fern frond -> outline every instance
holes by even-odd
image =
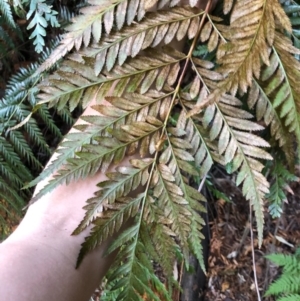
[[[273,158],[265,151],[260,147],[269,147],[268,143],[257,135],[252,134],[252,132],[262,130],[263,127],[249,120],[253,117],[250,113],[240,108],[243,103],[233,96],[222,95],[218,103],[212,104],[206,108],[202,118],[203,125],[209,132],[210,141],[218,141],[217,149],[219,154],[224,156],[224,164],[232,163],[232,172],[238,171],[237,181],[237,185],[243,184],[243,194],[253,207],[255,211],[257,222],[260,244],[262,241],[262,234],[264,221],[263,214],[263,202],[265,193],[268,193],[269,183],[262,174],[263,165],[257,159],[271,160]],[[212,79],[216,81],[221,79],[220,75],[213,71],[209,71],[202,66],[206,63],[197,59],[193,59],[194,65],[194,70],[196,70],[196,77],[190,89],[190,93],[191,97],[198,97],[198,103],[201,107],[201,101],[205,101],[210,91],[214,89],[217,85]],[[193,89],[194,82],[197,82],[197,89]],[[206,67],[213,68],[212,63]]]
[[[150,47],[155,47],[162,42],[166,45],[170,43],[175,38],[180,41],[188,32],[188,36],[191,40],[195,36],[199,25],[200,17],[204,12],[199,12],[186,8],[173,7],[166,11],[151,13],[139,23],[128,26],[124,26],[122,30],[115,30],[111,32],[109,36],[105,37],[97,44],[91,47],[82,49],[79,53],[79,55],[76,54],[77,59],[85,57],[96,57],[95,68],[95,74],[98,75],[105,66],[107,71],[110,71],[117,62],[121,66],[128,57],[134,57],[141,52],[140,51]]]
[[[278,298],[278,301],[295,301],[299,300],[300,296],[300,294],[289,294],[289,295],[282,297]]]
[[[11,166],[13,174],[17,174],[21,176],[22,181],[27,181],[31,178],[31,174],[30,172],[24,165],[20,158],[15,152],[12,145],[3,137],[0,137],[0,153],[4,160]]]
[[[7,209],[10,215],[17,217],[21,215],[21,209],[29,199],[31,193],[27,190],[20,190],[24,185],[32,180],[34,174],[40,170],[42,166],[39,160],[43,161],[50,152],[47,142],[41,127],[59,137],[62,136],[58,127],[54,122],[53,119],[45,105],[39,106],[32,115],[32,108],[36,105],[35,96],[37,90],[35,86],[41,75],[34,77],[32,76],[39,63],[34,63],[25,68],[21,68],[16,74],[11,77],[7,84],[4,97],[0,103],[0,137],[1,143],[0,156],[1,160],[0,177],[2,181],[0,185],[0,192],[2,200],[8,205]],[[30,115],[34,116],[30,120],[21,127],[15,125],[22,124]],[[41,57],[43,58],[49,54],[49,49],[47,48]]]
[[[125,217],[122,209],[116,212],[116,217],[117,221],[112,217],[110,212],[104,211],[102,214],[103,209],[109,208],[110,204],[115,202],[115,200],[122,200],[119,198],[127,196],[130,192],[135,190],[140,186],[144,186],[149,176],[149,168],[152,164],[152,160],[143,161],[131,160],[132,167],[123,167],[117,168],[117,171],[112,173],[105,173],[109,180],[99,183],[100,190],[95,193],[95,197],[88,200],[85,207],[86,213],[84,218],[74,232],[74,234],[78,234],[100,215],[102,217],[98,222],[99,231],[102,233],[102,237],[97,239],[97,243],[99,244],[106,239],[108,234],[119,231],[120,227],[129,217],[134,217],[133,208],[130,208],[131,212]],[[109,216],[108,221],[105,215],[108,212]],[[133,206],[134,201],[130,201],[130,206]],[[125,205],[124,210],[128,210]],[[139,208],[136,204],[134,207]],[[120,202],[120,207],[123,205]],[[122,217],[119,216],[121,213]]]
[[[44,82],[39,85],[40,90],[45,93],[39,94],[40,101],[39,104],[52,102],[52,105],[61,102],[58,108],[62,108],[65,104],[69,102],[71,112],[81,101],[83,107],[86,107],[93,98],[101,99],[108,94],[111,89],[112,83],[116,82],[113,92],[115,96],[120,96],[124,92],[134,92],[139,89],[142,94],[146,93],[154,82],[157,87],[161,87],[164,84],[172,85],[175,81],[179,70],[179,62],[185,58],[183,54],[169,49],[168,54],[163,54],[152,49],[150,61],[147,55],[151,53],[146,51],[143,56],[138,56],[133,59],[129,59],[127,63],[122,66],[122,69],[116,67],[112,69],[109,77],[101,75],[96,77],[92,69],[97,64],[95,60],[90,58],[85,62],[78,62],[71,60],[65,61],[59,71]],[[163,73],[164,77],[159,77],[159,73]],[[169,72],[165,72],[167,68]],[[160,80],[157,81],[157,76]]]
[[[293,299],[294,296],[299,296],[300,288],[299,270],[300,270],[299,256],[298,255],[299,250],[298,248],[295,255],[273,254],[267,255],[266,257],[277,265],[283,267],[282,275],[274,282],[271,284],[265,294],[267,296],[272,295],[281,296],[278,300],[299,300],[297,299]]]
[[[262,64],[269,65],[269,49],[274,44],[275,34],[275,23],[278,22],[284,30],[291,32],[292,30],[290,22],[281,6],[277,0],[268,1],[258,0],[250,2],[246,0],[240,0],[234,3],[230,16],[230,26],[219,25],[211,20],[212,24],[207,26],[206,32],[202,34],[202,42],[212,36],[210,33],[213,27],[214,37],[211,43],[214,47],[219,44],[217,51],[217,62],[220,66],[217,71],[222,74],[224,79],[219,83],[217,89],[215,89],[209,97],[210,100],[218,100],[224,92],[229,92],[235,96],[238,90],[245,92],[252,84],[253,77],[259,78]],[[224,8],[226,12],[231,9],[232,1],[229,1]],[[221,42],[216,41],[221,38]]]
[[[85,241],[78,259],[78,265],[87,253],[108,238],[122,230],[122,226],[130,224],[114,241],[107,252],[119,251],[117,259],[108,277],[110,289],[118,293],[117,300],[159,300],[151,285],[156,282],[151,265],[153,259],[161,265],[172,287],[172,265],[178,250],[186,263],[190,250],[195,254],[204,270],[201,244],[203,220],[198,212],[206,212],[201,203],[206,200],[197,190],[190,186],[190,176],[204,178],[215,161],[231,167],[231,172],[237,172],[236,185],[242,185],[243,194],[255,210],[260,245],[262,241],[264,218],[263,212],[265,196],[269,191],[269,184],[262,172],[264,166],[260,160],[272,160],[271,155],[263,149],[271,145],[255,133],[265,128],[252,120],[254,116],[245,109],[243,102],[234,96],[239,92],[246,93],[251,86],[248,102],[252,109],[256,104],[257,120],[264,118],[281,146],[290,141],[283,136],[291,132],[298,134],[295,121],[298,115],[290,112],[297,107],[295,99],[298,92],[294,86],[298,78],[298,65],[288,71],[288,60],[299,52],[278,32],[291,31],[291,25],[278,1],[249,0],[225,1],[224,13],[231,11],[231,25],[226,27],[220,18],[208,16],[206,23],[199,20],[202,13],[185,8],[171,8],[167,11],[145,14],[143,2],[129,1],[99,2],[92,0],[69,28],[62,43],[38,71],[45,70],[72,49],[77,50],[68,56],[59,69],[40,84],[39,102],[35,108],[47,103],[65,111],[67,104],[71,112],[80,104],[85,108],[94,99],[97,105],[93,107],[100,115],[81,117],[85,124],[76,126],[77,133],[70,133],[57,149],[59,156],[40,176],[33,184],[54,171],[59,170],[49,184],[38,194],[34,200],[61,184],[87,177],[99,171],[107,173],[108,180],[98,184],[98,190],[85,207],[87,214],[73,234],[77,234],[92,224],[92,231]],[[175,36],[178,40],[186,34],[193,40],[187,55],[165,48],[158,50],[149,49],[161,43],[168,44]],[[212,57],[217,56],[217,69],[213,62],[201,60],[192,56],[199,36]],[[140,155],[141,160],[132,160],[129,167],[118,167],[114,171],[106,172],[120,163],[125,155]],[[287,85],[292,86],[287,103],[281,96]],[[193,76],[192,82],[181,90],[184,80],[189,80],[188,76]],[[109,102],[110,106],[100,104],[103,97]],[[175,112],[180,117],[176,120],[169,117]],[[196,107],[200,108],[194,116],[190,113]],[[137,189],[141,185],[144,193],[137,194]],[[272,80],[279,81],[278,86],[272,86]],[[157,2],[153,0],[146,3],[146,7]],[[137,272],[146,277],[137,278]],[[290,94],[295,98],[290,101]]]
[[[294,46],[299,49],[300,47],[300,39],[299,41],[300,35],[299,27],[300,21],[300,14],[299,16],[300,9],[300,5],[295,1],[284,1],[282,4],[283,8],[285,12],[289,18],[292,26],[292,31],[291,38],[293,41]]]
[[[10,4],[9,3],[7,0],[1,0],[0,3],[0,7],[1,19],[2,17],[5,21],[5,22],[9,27],[10,28],[15,30],[19,32],[17,33],[20,33],[20,31],[13,18],[13,17]]]
[[[80,264],[85,255],[108,238],[115,233],[120,230],[121,226],[125,223],[131,218],[137,215],[143,198],[143,193],[134,198],[126,197],[119,197],[117,201],[113,204],[103,203],[107,200],[104,199],[102,204],[104,209],[107,209],[101,213],[97,212],[96,213],[93,207],[94,216],[86,216],[79,227],[75,230],[74,234],[80,232],[80,228],[85,228],[85,221],[91,219],[95,219],[97,214],[99,218],[94,222],[95,226],[94,226],[90,235],[85,241],[82,246],[78,259],[78,265]],[[97,205],[98,211],[102,210],[101,205]],[[113,244],[117,244],[118,244],[117,248],[122,245],[117,241]],[[94,200],[90,199],[90,203]],[[111,248],[115,248],[112,244]],[[121,195],[120,191],[118,195]],[[122,239],[122,243],[124,242]]]
[[[27,30],[34,28],[34,30],[30,35],[29,39],[34,39],[35,50],[39,53],[42,52],[45,45],[44,37],[46,36],[46,31],[45,29],[48,25],[49,22],[52,27],[61,27],[56,18],[57,12],[51,8],[53,7],[49,5],[45,1],[47,0],[31,0],[30,3],[30,7],[26,17],[28,21],[33,15],[34,15],[27,27]]]
[[[280,254],[271,254],[266,256],[266,258],[270,260],[277,265],[283,267],[285,272],[294,273],[298,274],[300,267],[300,265],[296,256],[292,255],[288,255],[279,253]]]
[[[220,154],[224,154],[226,163],[232,162],[233,166],[232,172],[239,170],[236,182],[237,185],[244,184],[242,190],[244,195],[253,207],[254,208],[257,222],[259,241],[262,242],[262,237],[264,220],[263,215],[263,202],[265,194],[269,192],[269,183],[262,174],[263,165],[256,159],[272,160],[272,157],[265,151],[259,147],[267,147],[270,145],[259,137],[248,132],[250,132],[264,129],[254,122],[234,117],[228,116],[228,112],[225,111],[221,100],[220,103],[215,105],[214,109],[206,110],[206,117],[215,118],[210,131],[211,140],[219,137],[219,142],[218,146]],[[236,117],[240,114],[236,112]]]
[[[143,256],[147,251],[142,243],[134,238],[139,234],[136,232],[131,235],[133,241],[128,241],[126,245],[122,247],[117,257],[116,262],[112,268],[109,276],[109,280],[113,280],[117,278],[115,285],[111,290],[116,290],[122,288],[118,296],[118,300],[154,300],[158,301],[162,299],[172,301],[166,289],[157,278],[151,269],[151,264],[150,260],[147,256]],[[137,231],[138,230],[137,226],[134,226],[133,230]],[[160,295],[156,295],[158,290]],[[120,275],[124,275],[122,277],[118,277]]]
[[[49,174],[49,170],[55,170],[65,162],[68,157],[68,162],[57,174],[47,187],[40,191],[36,198],[37,199],[54,188],[62,182],[68,183],[72,180],[85,177],[98,171],[99,169],[105,172],[112,163],[115,164],[122,160],[126,151],[130,154],[135,152],[138,146],[138,141],[141,140],[140,154],[143,158],[147,153],[153,154],[155,151],[155,146],[159,138],[159,131],[162,126],[162,122],[154,117],[158,112],[161,116],[165,116],[166,112],[169,108],[170,101],[167,95],[160,93],[154,93],[155,98],[129,93],[122,98],[118,97],[106,97],[112,106],[107,106],[99,105],[93,107],[106,117],[92,116],[83,117],[84,120],[91,123],[91,127],[85,125],[76,127],[77,129],[86,130],[88,134],[71,133],[66,137],[77,140],[79,144],[74,144],[70,141],[66,141],[62,143],[62,153],[64,147],[72,146],[69,151],[59,157],[45,172]],[[124,120],[132,121],[132,125],[124,125]],[[90,140],[94,141],[93,144],[82,144]],[[143,128],[136,132],[136,124]],[[116,138],[112,138],[107,132],[113,135]],[[76,157],[72,158],[74,154]]]
[[[274,161],[275,166],[272,170],[272,178],[270,190],[269,194],[265,195],[270,204],[269,207],[269,212],[273,218],[277,218],[281,216],[283,210],[282,208],[283,202],[287,202],[287,189],[292,190],[289,186],[290,182],[300,180],[296,176],[288,171],[283,164],[282,159],[276,158]]]
[[[284,274],[284,278],[283,276],[281,277],[273,283],[271,284],[266,293],[266,295],[278,295],[284,293],[295,293],[299,292],[300,288],[300,283],[299,285],[300,278],[298,275],[294,274]]]
[[[6,136],[6,139],[9,140],[12,145],[13,145],[16,152],[19,156],[20,158],[24,158],[26,162],[28,162],[30,166],[34,169],[38,170],[42,167],[41,164],[34,155],[31,148],[29,147],[28,143],[24,137],[24,135],[19,131],[9,131]],[[29,182],[29,178],[25,180]]]
[[[276,96],[274,98],[273,106],[278,108],[280,113],[280,117],[285,119],[285,124],[288,128],[290,132],[294,132],[298,140],[300,136],[299,111],[299,95],[300,89],[298,83],[300,76],[299,69],[300,63],[292,56],[296,53],[300,53],[299,50],[293,47],[291,42],[285,37],[277,33],[275,40],[274,47],[279,60],[279,68],[285,80],[278,88]]]
[[[14,176],[14,174],[9,175],[10,170],[8,165],[6,163],[1,157],[0,159],[1,165],[3,164],[0,169],[1,174],[0,183],[0,192],[3,200],[8,203],[10,207],[7,210],[7,212],[11,212],[10,208],[13,208],[14,210],[17,214],[19,216],[21,215],[21,211],[22,205],[23,207],[25,203],[24,201],[26,194],[27,193],[21,193],[15,188],[17,184],[17,187],[21,188],[19,179]]]
[[[261,80],[266,80],[268,79],[270,84],[266,84],[262,81],[254,81],[248,95],[248,105],[250,109],[253,109],[256,104],[256,117],[257,121],[263,120],[266,125],[270,127],[270,131],[272,136],[277,140],[279,145],[285,153],[290,166],[294,165],[292,161],[294,151],[291,137],[289,134],[288,128],[285,124],[284,119],[280,116],[280,112],[273,105],[273,98],[269,88],[272,84],[276,87],[276,80],[280,85],[280,71],[273,74],[272,78],[266,78],[265,74],[268,73],[269,66],[262,72]],[[275,68],[272,63],[271,68]],[[271,58],[272,61],[272,55]]]
[[[87,2],[91,5],[85,7],[80,10],[81,15],[75,18],[73,24],[65,29],[70,32],[65,34],[61,44],[56,48],[48,59],[38,68],[37,73],[40,73],[49,68],[74,48],[78,51],[83,44],[85,47],[89,46],[92,40],[96,43],[98,43],[102,36],[103,32],[110,33],[114,25],[119,29],[123,28],[125,21],[129,25],[131,24],[137,15],[138,22],[142,19],[145,13],[143,2],[137,0],[129,1],[125,0],[103,1],[100,2],[91,0]]]

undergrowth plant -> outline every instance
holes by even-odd
[[[300,298],[300,278],[299,274],[300,270],[300,250],[299,247],[294,255],[273,254],[266,256],[269,260],[276,264],[277,266],[282,267],[282,272],[280,277],[274,282],[270,286],[266,292],[265,296],[273,295],[277,297],[276,301],[298,301]]]
[[[90,176],[99,171],[106,173],[108,180],[98,184],[95,196],[87,201],[85,217],[74,231],[76,235],[92,224],[92,231],[85,241],[78,258],[77,266],[84,260],[84,256],[120,229],[130,219],[133,224],[121,233],[107,251],[107,255],[118,249],[118,255],[107,276],[107,295],[111,292],[119,300],[171,300],[170,289],[176,284],[173,278],[173,264],[178,255],[187,265],[189,253],[194,253],[204,270],[201,240],[204,221],[199,213],[205,212],[205,197],[190,183],[193,177],[205,178],[214,164],[220,164],[236,176],[236,181],[255,213],[259,245],[263,238],[264,217],[270,196],[270,179],[266,177],[264,167],[279,151],[285,155],[287,168],[291,168],[298,157],[298,144],[300,140],[299,104],[300,78],[297,19],[300,6],[292,1],[264,0],[220,0],[214,12],[210,15],[211,0],[204,11],[195,7],[198,1],[190,0],[189,5],[179,6],[178,0],[113,0],[90,0],[69,26],[60,43],[43,63],[33,70],[32,79],[44,76],[35,87],[32,108],[32,113],[43,111],[47,104],[60,112],[67,109],[70,113],[80,106],[85,108],[94,100],[93,109],[102,115],[80,116],[87,124],[75,126],[77,132],[68,134],[57,149],[59,157],[26,187],[31,187],[50,174],[57,172],[51,182],[34,197],[33,202],[59,185]],[[169,285],[167,289],[154,274],[153,261],[161,266]],[[183,52],[176,50],[172,42],[188,39]],[[125,155],[137,155],[127,167],[119,165]],[[20,129],[27,129],[34,121],[19,118]],[[56,72],[46,73],[59,62]],[[158,11],[147,11],[156,4]],[[103,98],[109,102],[110,106],[102,105]]]
[[[69,111],[64,108],[58,112],[55,108],[50,110],[46,105],[42,105],[36,111],[32,112],[37,102],[36,95],[38,91],[36,86],[44,74],[33,75],[38,67],[49,55],[59,42],[59,36],[47,40],[47,45],[43,48],[43,52],[38,55],[34,51],[34,46],[27,45],[32,41],[24,42],[29,33],[25,27],[18,24],[26,21],[26,9],[30,9],[30,14],[39,14],[40,10],[39,4],[34,5],[32,1],[14,1],[0,0],[0,7],[0,90],[1,94],[0,107],[0,222],[0,239],[9,233],[10,226],[19,221],[22,211],[32,194],[31,190],[21,190],[24,185],[33,179],[39,173],[51,154],[51,149],[57,145],[49,145],[49,141],[57,139],[57,144],[62,138],[61,127],[69,127],[74,123]],[[73,14],[61,6],[58,17],[63,25],[68,24]],[[12,69],[12,64],[21,66],[16,73]],[[25,47],[33,51],[23,56]],[[55,69],[56,65],[48,71]],[[52,32],[48,30],[49,35]]]

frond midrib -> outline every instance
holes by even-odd
[[[266,8],[266,4],[267,0],[264,0],[262,15],[262,17],[261,17],[255,33],[250,44],[250,47],[249,47],[246,55],[243,60],[235,70],[232,74],[231,72],[230,74],[223,84],[223,85],[221,86],[226,87],[228,83],[232,81],[237,75],[238,70],[240,70],[242,66],[246,61],[251,53],[253,53],[253,51],[251,51],[255,46],[255,44],[256,38],[262,25],[262,22],[264,14]]]

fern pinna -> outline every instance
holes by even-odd
[[[231,171],[236,173],[236,184],[242,186],[243,193],[255,212],[260,246],[263,236],[265,194],[269,194],[269,183],[263,173],[264,160],[273,160],[267,149],[271,145],[261,137],[268,134],[264,126],[270,126],[270,133],[276,139],[271,148],[282,148],[291,163],[295,157],[292,143],[293,137],[299,138],[298,97],[299,63],[296,57],[300,52],[291,42],[290,35],[293,31],[289,18],[278,0],[226,0],[217,6],[223,8],[222,17],[208,14],[213,1],[208,1],[204,11],[194,7],[197,3],[190,0],[190,6],[178,7],[178,1],[148,1],[130,0],[103,1],[91,0],[69,28],[62,41],[36,73],[46,70],[65,56],[58,70],[39,84],[39,106],[49,103],[63,110],[67,105],[71,111],[81,104],[85,109],[94,100],[93,108],[98,114],[80,117],[86,124],[75,126],[76,132],[68,134],[57,150],[59,156],[31,185],[56,171],[56,175],[44,189],[35,197],[34,201],[60,184],[87,177],[99,171],[107,172],[107,180],[98,184],[95,196],[87,201],[85,217],[74,232],[75,235],[92,224],[92,229],[79,254],[78,266],[87,253],[122,228],[124,224],[128,225],[109,248],[107,254],[119,248],[118,258],[107,276],[107,287],[118,295],[117,300],[143,300],[146,294],[149,299],[160,300],[154,289],[167,300],[171,298],[168,291],[159,281],[153,271],[152,260],[161,265],[170,285],[175,282],[172,278],[172,265],[179,252],[187,263],[189,252],[194,253],[204,269],[201,241],[203,221],[198,212],[205,212],[203,195],[191,185],[191,176],[205,177],[214,163],[232,166]],[[190,40],[187,51],[182,53],[167,45],[186,37]],[[206,47],[210,60],[193,56],[196,45]],[[119,166],[125,155],[135,155],[128,166]],[[175,124],[170,120],[175,111],[180,114]],[[156,5],[158,9],[154,12],[147,12],[148,8]],[[104,98],[110,105],[101,104]]]
[[[282,275],[276,280],[270,286],[266,292],[265,296],[273,295],[278,297],[277,301],[294,301],[299,300],[300,296],[299,271],[300,271],[299,266],[299,258],[300,250],[299,247],[294,255],[274,254],[268,255],[265,257],[277,265],[283,268]]]

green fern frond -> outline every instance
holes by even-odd
[[[1,160],[0,175],[1,181],[0,192],[2,200],[8,204],[7,210],[16,218],[21,215],[21,210],[28,200],[31,194],[29,190],[21,190],[25,183],[30,182],[33,178],[33,174],[37,173],[42,167],[40,160],[44,161],[46,156],[50,154],[50,151],[41,128],[47,129],[58,137],[62,136],[58,127],[54,122],[53,119],[45,105],[39,106],[36,110],[31,119],[21,127],[18,125],[31,116],[33,107],[36,105],[35,101],[36,87],[34,87],[40,76],[34,77],[32,76],[38,66],[38,62],[30,65],[26,68],[21,68],[8,82],[6,87],[5,94],[0,103],[0,137],[1,143],[0,156]],[[49,49],[45,49],[41,59],[49,54]],[[41,158],[37,158],[37,152],[41,152]],[[2,224],[0,230],[2,231]]]
[[[6,139],[13,145],[16,152],[19,156],[20,158],[24,158],[27,163],[31,166],[31,168],[38,170],[42,167],[41,164],[34,155],[31,148],[29,147],[28,142],[24,137],[24,135],[19,131],[9,131],[6,136]],[[29,181],[29,177],[26,181],[27,182]]]
[[[293,181],[299,181],[298,177],[288,171],[283,164],[282,160],[280,158],[276,158],[274,161],[275,166],[272,170],[272,178],[270,190],[269,194],[265,195],[270,204],[269,207],[269,212],[273,218],[277,218],[281,216],[283,210],[282,208],[283,202],[287,202],[287,193],[286,189],[290,189],[289,184]]]
[[[256,159],[272,160],[272,157],[265,151],[260,148],[269,146],[269,144],[261,138],[248,132],[251,132],[264,129],[260,126],[253,122],[229,116],[222,106],[222,101],[219,102],[212,111],[206,109],[207,115],[214,119],[210,134],[212,140],[219,136],[219,142],[218,146],[220,154],[224,154],[226,164],[232,162],[233,165],[232,172],[239,170],[238,173],[236,183],[237,186],[243,183],[242,191],[247,200],[249,200],[255,211],[258,230],[259,243],[262,242],[263,227],[264,221],[263,210],[263,202],[265,194],[269,192],[269,184],[262,173],[263,165]],[[240,116],[237,112],[235,116]]]
[[[298,48],[299,50],[300,46],[300,39],[299,41],[300,35],[299,27],[300,23],[300,14],[299,16],[300,9],[300,5],[295,1],[284,1],[282,4],[283,8],[285,12],[289,18],[292,26],[292,32],[291,37],[293,41],[294,46]]]
[[[0,137],[0,153],[3,158],[11,167],[14,174],[18,174],[21,178],[22,181],[27,181],[31,178],[31,174],[29,170],[25,167],[19,156],[15,153],[13,146],[3,137]]]
[[[46,32],[45,27],[46,29],[49,24],[53,27],[61,27],[56,18],[57,12],[51,8],[53,7],[49,5],[45,1],[47,0],[31,0],[29,10],[26,17],[28,21],[33,15],[33,17],[27,27],[27,30],[34,28],[34,31],[30,35],[29,39],[34,39],[35,50],[39,53],[42,52],[45,45],[44,37],[46,36]]]
[[[280,111],[280,117],[285,119],[285,124],[289,129],[290,132],[294,132],[298,140],[300,136],[299,111],[299,91],[300,93],[299,85],[297,84],[300,77],[299,69],[300,63],[292,56],[298,53],[300,54],[299,50],[293,47],[291,42],[287,38],[283,36],[278,34],[275,40],[274,47],[279,60],[279,66],[280,70],[284,76],[285,80],[281,86],[279,87],[277,95],[274,98],[273,106],[278,108]]]
[[[289,294],[289,295],[282,297],[278,298],[277,301],[295,301],[299,300],[300,296],[300,294]]]
[[[268,289],[265,294],[267,296],[274,295],[279,296],[279,300],[299,300],[293,298],[299,296],[300,288],[299,270],[300,270],[299,256],[297,255],[298,249],[295,255],[273,254],[267,255],[266,258],[270,260],[277,265],[283,267],[282,275],[270,285]]]
[[[271,284],[266,293],[266,295],[278,295],[284,293],[295,293],[299,292],[300,288],[300,283],[299,285],[300,278],[298,275],[294,274],[284,274],[284,278],[283,276],[281,277],[273,283]]]
[[[280,117],[280,112],[272,105],[273,99],[270,94],[268,88],[271,84],[268,85],[261,81],[261,82],[254,81],[248,95],[248,105],[251,110],[256,106],[255,110],[257,122],[263,120],[266,126],[270,126],[270,132],[272,136],[277,140],[279,145],[285,153],[290,166],[293,166],[292,158],[294,157],[294,153],[291,136],[290,137],[288,127],[284,124],[284,119]],[[274,83],[279,79],[279,72],[275,72],[272,78],[265,78],[265,74],[268,72],[269,66],[262,72],[261,80],[267,80]],[[272,68],[274,67],[272,63]]]
[[[152,266],[150,259],[145,256],[140,256],[146,253],[146,250],[142,243],[135,238],[139,234],[136,232],[138,229],[138,224],[132,227],[133,233],[127,237],[131,238],[131,242],[127,239],[128,243],[123,246],[119,252],[116,261],[112,268],[109,276],[109,280],[113,280],[120,275],[124,275],[116,281],[115,285],[111,290],[113,291],[122,288],[118,296],[118,300],[146,300],[154,300],[158,301],[162,299],[172,301],[166,289],[157,278],[151,269],[149,270],[148,266]],[[160,295],[156,294],[159,292]]]
[[[4,19],[6,24],[10,27],[9,28],[13,29],[19,32],[20,33],[19,29],[14,20],[11,8],[11,6],[7,0],[1,0],[0,3],[0,17]]]

